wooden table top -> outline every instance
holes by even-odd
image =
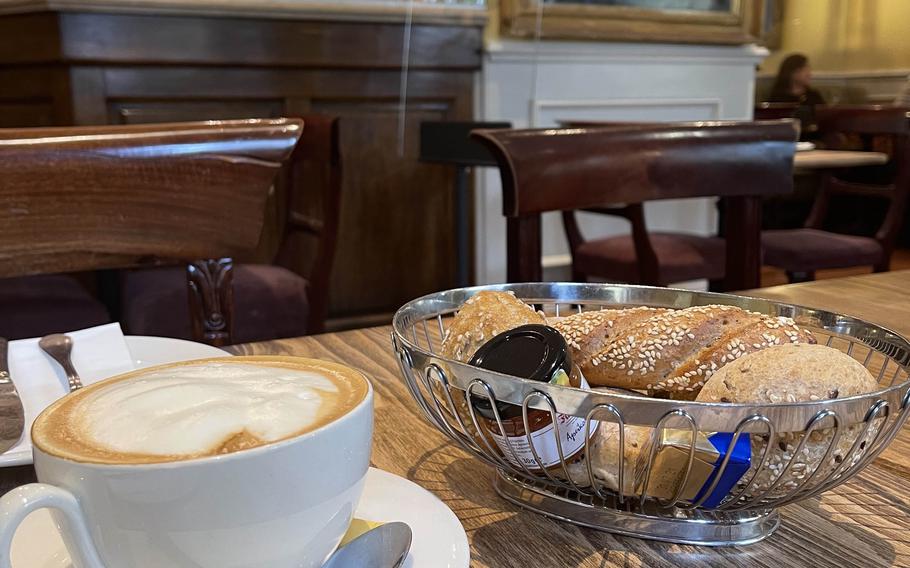
[[[888,155],[880,152],[852,151],[824,150],[797,151],[794,156],[794,168],[799,170],[839,168],[885,164],[888,160]]]
[[[592,568],[697,566],[790,568],[827,566],[848,567],[910,566],[910,433],[905,429],[889,448],[859,475],[829,493],[782,509],[782,526],[769,539],[747,547],[713,548],[668,544],[618,536],[549,519],[520,509],[496,496],[492,486],[493,470],[472,458],[425,421],[406,388],[391,350],[388,326],[230,347],[237,354],[284,354],[313,357],[341,362],[361,369],[371,378],[375,391],[375,433],[371,465],[412,480],[435,494],[454,511],[464,526],[471,544],[472,566],[494,568],[579,567]],[[745,292],[752,295],[837,311],[862,317],[910,336],[910,270],[775,287]],[[34,480],[31,466],[0,469],[0,490]]]
[[[472,566],[496,568],[516,568],[580,566],[593,568],[655,566],[761,566],[777,568],[812,566],[910,566],[910,434],[906,430],[881,457],[857,477],[823,496],[783,508],[781,528],[767,540],[751,546],[718,549],[667,544],[617,536],[556,521],[520,509],[498,497],[492,487],[492,470],[466,454],[425,421],[406,388],[391,352],[389,326],[235,347],[234,352],[249,354],[293,354],[339,361],[362,369],[371,378],[376,392],[375,432],[372,465],[412,480],[436,494],[457,514],[466,529],[472,550]],[[754,295],[840,311],[877,322],[910,336],[910,271],[906,271],[784,286],[748,292]]]

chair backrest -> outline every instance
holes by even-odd
[[[760,265],[760,196],[792,191],[792,167],[797,131],[793,120],[764,122],[714,122],[629,124],[583,128],[477,131],[473,135],[487,144],[499,163],[502,178],[504,215],[508,218],[509,280],[540,280],[540,214],[549,211],[562,211],[675,198],[718,196],[730,198],[728,205],[728,221],[739,230],[729,232],[747,257],[734,259],[729,286],[757,285]],[[744,270],[735,270],[741,262]]]
[[[833,105],[816,107],[816,117],[819,128],[823,136],[832,133],[839,133],[876,136],[892,135],[897,136],[906,136],[909,130],[907,118],[910,108],[906,107],[875,105],[847,105],[841,106]]]
[[[910,197],[910,107],[873,106],[841,106],[819,107],[817,114],[820,135],[829,147],[837,149],[860,149],[886,152],[890,155],[889,163],[881,170],[875,171],[880,175],[866,183],[843,180],[844,172],[829,172],[806,223],[809,227],[822,228],[832,194],[847,193],[878,197],[891,202],[876,236],[889,257],[904,219]]]
[[[786,103],[760,102],[755,105],[753,116],[756,121],[767,120],[772,120],[788,118],[794,118],[800,105],[797,103]]]
[[[759,121],[793,118],[799,120],[802,140],[816,140],[818,127],[815,115],[818,105],[787,102],[762,102],[755,105],[753,116],[754,120]]]
[[[307,334],[323,332],[328,311],[330,280],[337,242],[341,202],[342,166],[339,131],[339,120],[335,117],[316,115],[302,116],[305,134],[291,157],[286,207],[287,212],[284,235],[274,262],[307,278],[309,311]]]
[[[127,267],[160,262],[189,262],[192,313],[201,321],[197,336],[217,344],[230,336],[230,256],[255,248],[261,231],[267,194],[284,161],[290,154],[302,132],[301,121],[280,119],[145,125],[0,130],[0,277]]]

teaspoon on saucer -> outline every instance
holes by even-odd
[[[68,336],[64,334],[53,334],[42,337],[39,341],[39,347],[62,367],[67,377],[70,392],[80,389],[83,385],[79,376],[73,365],[71,358],[71,354],[73,343],[72,339]]]
[[[403,564],[411,545],[412,531],[406,523],[400,522],[390,522],[379,526],[366,532],[336,551],[321,568],[398,568]]]

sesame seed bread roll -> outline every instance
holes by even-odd
[[[627,331],[653,316],[665,313],[670,310],[642,306],[628,309],[607,309],[577,313],[562,319],[552,324],[564,337],[572,353],[573,361],[578,364],[586,378],[590,371],[597,375],[595,356],[614,342],[617,337],[626,337]]]
[[[787,318],[778,318],[746,311],[733,306],[709,305],[676,310],[641,308],[581,313],[569,317],[553,325],[566,337],[575,361],[581,368],[589,384],[646,391],[650,394],[684,400],[693,400],[707,379],[725,364],[751,352],[782,343],[815,343],[814,337]]]
[[[660,396],[667,393],[670,398],[681,400],[694,400],[709,378],[727,364],[747,354],[760,351],[776,345],[799,344],[815,344],[816,340],[811,332],[798,326],[792,319],[784,317],[776,317],[745,311],[735,307],[725,306],[709,306],[713,308],[729,308],[722,311],[721,324],[726,320],[736,327],[725,326],[726,330],[697,353],[681,364],[666,378],[647,388],[650,394]]]
[[[446,330],[440,353],[444,357],[467,363],[480,347],[498,334],[526,324],[547,324],[546,320],[542,314],[535,311],[531,306],[516,298],[513,292],[481,291],[470,298],[464,303]]]

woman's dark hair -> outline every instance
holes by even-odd
[[[809,62],[807,56],[797,53],[787,56],[781,63],[776,78],[771,90],[771,94],[789,95],[792,85],[792,77],[795,72],[802,68],[807,66]]]

